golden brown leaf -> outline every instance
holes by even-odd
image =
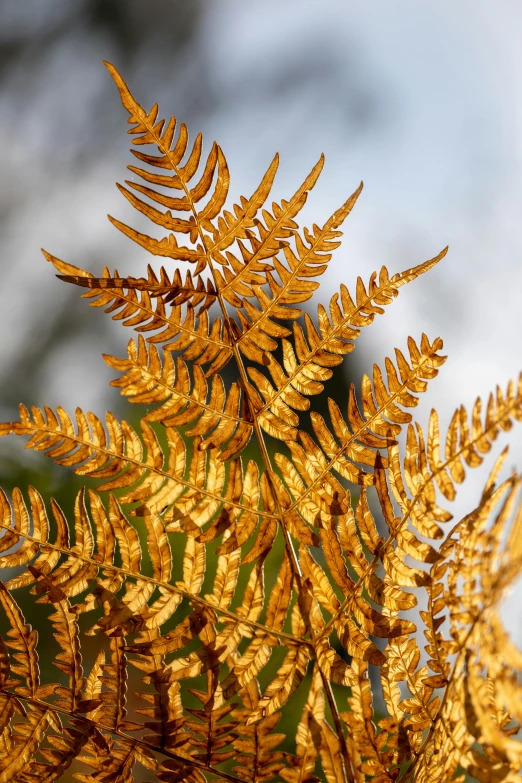
[[[103,421],[92,413],[21,407],[18,422],[0,424],[0,435],[27,436],[28,444],[91,483],[77,493],[71,514],[32,487],[0,494],[0,607],[6,632],[0,639],[0,783],[54,783],[70,768],[81,783],[131,783],[145,774],[162,783],[277,783],[443,783],[469,776],[483,783],[517,780],[521,769],[522,655],[501,623],[499,605],[522,571],[522,478],[514,471],[506,477],[507,448],[495,460],[472,509],[452,523],[448,507],[470,467],[480,467],[500,433],[522,418],[522,377],[473,408],[458,407],[443,437],[435,410],[425,431],[411,414],[444,361],[441,339],[408,340],[408,350],[363,377],[360,394],[349,388],[346,413],[330,398],[326,419],[313,404],[356,343],[359,333],[396,298],[401,287],[435,266],[447,252],[391,277],[385,267],[335,294],[314,320],[304,310],[339,245],[340,228],[362,191],[359,187],[321,227],[300,230],[296,220],[323,168],[323,155],[290,198],[267,205],[279,160],[276,155],[252,195],[226,210],[230,181],[226,156],[215,142],[204,155],[201,133],[189,142],[187,126],[142,108],[114,67],[108,66],[128,115],[137,177],[118,187],[131,206],[155,225],[155,237],[110,218],[125,235],[154,255],[195,264],[193,274],[163,267],[130,277],[105,269],[99,277],[44,252],[62,280],[86,289],[83,296],[137,332],[123,359],[104,357],[121,376],[111,383],[131,402],[147,406],[137,427],[108,413]],[[285,741],[277,725],[288,726],[296,741]],[[416,632],[419,617],[424,626],[423,650]],[[25,622],[35,601],[35,629]],[[59,671],[59,682],[52,682],[50,663]]]

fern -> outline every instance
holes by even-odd
[[[448,508],[468,468],[478,467],[500,433],[522,418],[522,380],[492,394],[483,413],[478,399],[469,417],[464,406],[457,409],[443,441],[435,410],[425,433],[410,412],[444,362],[441,338],[408,338],[407,348],[363,378],[360,396],[350,387],[345,413],[329,398],[327,419],[310,409],[361,333],[397,297],[400,288],[435,266],[446,253],[390,277],[386,266],[350,291],[344,284],[314,319],[301,306],[312,297],[341,237],[340,228],[361,194],[362,184],[323,226],[301,232],[295,220],[320,176],[322,157],[290,199],[267,205],[278,162],[275,157],[252,196],[226,210],[230,179],[225,155],[216,143],[204,159],[201,134],[190,145],[186,126],[141,108],[114,67],[107,65],[130,117],[132,144],[155,147],[153,154],[132,150],[141,165],[129,167],[137,178],[119,189],[130,203],[166,233],[158,240],[111,217],[118,230],[153,254],[194,265],[192,273],[147,270],[145,277],[126,277],[106,269],[99,277],[45,253],[61,279],[87,289],[83,296],[137,333],[125,358],[103,357],[120,376],[112,382],[131,403],[147,406],[137,429],[108,412],[104,422],[91,413],[21,407],[18,422],[0,424],[0,433],[29,437],[27,445],[91,481],[77,496],[72,519],[34,488],[0,495],[0,566],[8,573],[0,593],[7,634],[0,641],[0,783],[59,780],[71,765],[79,781],[131,782],[137,764],[165,783],[211,781],[313,783],[463,780],[462,769],[479,781],[515,780],[522,763],[517,721],[522,721],[520,676],[522,657],[502,627],[497,607],[522,566],[521,478],[514,474],[498,483],[505,452],[496,461],[476,507],[447,531],[452,515]],[[25,587],[51,610],[48,620],[59,650],[54,661],[61,682],[40,681],[38,634],[26,622],[15,593]],[[276,727],[300,705],[294,745]],[[84,672],[81,651],[94,636],[101,651]],[[420,597],[422,629],[414,622]]]

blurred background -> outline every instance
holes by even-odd
[[[354,381],[412,337],[442,335],[449,358],[418,407],[420,423],[426,424],[431,406],[439,410],[444,428],[454,409],[517,377],[522,365],[522,224],[518,216],[522,205],[522,6],[513,0],[439,0],[351,1],[264,0],[260,4],[227,0],[1,0],[0,9],[0,139],[3,155],[0,191],[1,266],[0,419],[14,419],[18,403],[84,408],[103,416],[107,408],[122,414],[121,397],[107,386],[114,374],[101,359],[102,352],[123,356],[130,333],[79,298],[79,291],[56,280],[39,247],[99,275],[105,264],[125,274],[141,275],[150,257],[108,224],[106,212],[132,223],[131,208],[114,187],[130,161],[125,113],[102,60],[114,62],[144,106],[159,101],[161,117],[173,113],[210,142],[215,138],[225,151],[232,175],[231,197],[253,192],[277,149],[282,159],[272,198],[291,196],[321,154],[327,154],[324,172],[300,217],[301,226],[324,221],[364,179],[365,187],[321,288],[324,302],[345,282],[352,290],[358,274],[367,282],[371,272],[385,263],[391,274],[420,263],[450,244],[449,256],[430,273],[403,289],[397,301],[365,331],[345,365]],[[11,439],[0,440],[0,468],[3,487],[33,483],[55,493],[71,493],[81,483]],[[470,511],[478,501],[484,470],[472,474],[455,505],[455,513]],[[506,603],[505,614],[514,636],[522,643],[522,585]],[[512,445],[507,467],[522,466],[522,427],[509,434]]]

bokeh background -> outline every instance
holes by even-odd
[[[105,213],[132,222],[131,208],[114,187],[129,162],[125,114],[102,60],[114,62],[144,105],[158,101],[164,116],[172,113],[223,146],[232,174],[232,198],[252,192],[277,149],[282,156],[273,196],[278,200],[291,195],[323,151],[326,155],[326,169],[302,213],[301,224],[322,223],[364,179],[365,187],[320,290],[324,301],[344,282],[350,286],[385,263],[392,274],[426,260],[449,243],[449,255],[434,271],[403,289],[397,301],[362,334],[346,365],[350,378],[356,380],[412,337],[442,335],[449,359],[417,410],[424,425],[432,406],[438,409],[445,427],[455,407],[506,383],[522,369],[522,222],[519,217],[522,201],[522,6],[514,0],[437,0],[353,1],[264,0],[259,3],[217,0],[1,0],[0,9],[0,145],[2,152],[0,191],[0,416],[3,421],[16,417],[16,403],[82,406],[102,416],[107,408],[122,412],[120,397],[107,384],[114,375],[100,358],[102,352],[123,356],[130,333],[79,298],[79,291],[56,280],[39,247],[97,274],[106,266],[139,276],[150,258],[109,225]],[[0,441],[0,478],[3,486],[34,484],[56,494],[71,492],[79,485],[68,473],[23,450],[13,438]],[[504,614],[515,637],[522,643],[522,589],[521,585],[505,603]],[[456,514],[471,509],[479,496],[484,470],[471,475],[455,506]],[[522,426],[511,433],[511,451],[506,470],[522,462]]]

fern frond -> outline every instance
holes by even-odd
[[[513,727],[512,719],[517,719],[517,708],[512,715],[508,709],[515,701],[505,700],[505,681],[511,682],[516,691],[517,672],[500,657],[496,643],[503,633],[496,610],[502,595],[519,572],[521,562],[520,545],[512,551],[500,544],[510,520],[520,489],[520,478],[511,477],[482,499],[479,506],[457,524],[444,546],[444,553],[449,567],[445,600],[449,615],[452,639],[450,652],[457,653],[453,665],[446,667],[444,681],[430,682],[434,687],[445,687],[444,695],[430,731],[414,758],[414,768],[422,776],[433,759],[434,748],[445,747],[445,771],[451,771],[459,764],[480,780],[495,779],[496,774],[501,772],[505,779],[519,769],[522,757],[519,742],[511,738],[518,731],[518,726]],[[481,772],[477,768],[478,755],[474,745],[477,741],[490,751]],[[519,506],[507,542],[514,532],[519,534],[521,514]],[[521,660],[516,655],[512,663],[519,667]]]
[[[38,698],[40,694],[40,674],[38,662],[37,643],[38,635],[37,631],[32,629],[30,625],[26,624],[24,616],[20,608],[4,584],[0,581],[0,600],[10,627],[6,635],[10,638],[4,642],[5,646],[14,651],[14,663],[9,664],[9,659],[4,658],[4,677],[3,688],[7,683],[11,687],[15,686],[15,691],[21,695],[33,698]],[[16,675],[16,679],[11,682],[10,673]]]
[[[314,665],[308,696],[302,716],[297,729],[296,742],[296,757],[291,761],[292,766],[281,771],[281,777],[288,783],[316,783],[317,779],[314,774],[322,740],[321,729],[325,714],[325,702],[321,677],[318,667]]]
[[[357,295],[354,303],[346,286],[341,285],[341,308],[338,303],[339,295],[335,294],[330,301],[330,317],[322,305],[318,305],[318,329],[309,315],[305,313],[305,330],[295,322],[293,326],[293,341],[282,339],[283,367],[265,349],[271,347],[263,343],[263,351],[250,342],[248,352],[242,348],[249,358],[268,367],[275,387],[271,386],[256,368],[249,369],[250,378],[268,390],[265,394],[265,401],[259,413],[281,404],[281,400],[296,410],[308,410],[310,403],[303,397],[322,393],[323,383],[332,377],[332,368],[343,362],[343,356],[353,351],[355,339],[360,335],[360,328],[372,323],[376,314],[384,313],[383,307],[392,302],[401,287],[435,266],[447,254],[447,248],[436,257],[420,265],[389,278],[387,269],[383,266],[377,284],[375,272],[371,278],[367,291],[360,277],[357,283]],[[242,347],[244,339],[250,339],[249,332],[238,338],[238,344]]]
[[[391,775],[391,764],[395,761],[393,749],[384,750],[382,741],[384,737],[377,733],[373,720],[374,716],[370,682],[368,678],[368,664],[354,659],[352,667],[351,696],[347,699],[351,711],[341,713],[341,717],[346,724],[350,735],[357,747],[360,758],[359,770],[363,775],[367,775],[384,783],[392,783],[395,777]]]
[[[147,690],[138,694],[145,702],[152,706],[145,708],[138,708],[135,712],[148,718],[147,727],[152,733],[143,737],[143,739],[160,748],[177,752],[186,750],[188,746],[188,738],[184,725],[185,721],[179,683],[174,680],[171,672],[167,669],[163,655],[140,655],[129,662],[146,674],[141,679],[145,684],[154,686],[154,694]],[[152,641],[158,637],[160,631],[155,630],[143,632],[140,637],[140,642]]]
[[[104,359],[110,367],[124,373],[123,378],[112,381],[111,385],[122,389],[121,393],[133,402],[149,406],[162,402],[160,407],[148,413],[144,420],[161,422],[167,426],[192,425],[185,433],[190,437],[201,437],[200,449],[210,449],[225,446],[219,458],[225,462],[240,452],[248,445],[253,433],[253,424],[250,420],[250,410],[239,386],[236,382],[227,390],[219,374],[213,374],[210,392],[204,373],[198,365],[193,367],[194,380],[192,388],[189,371],[185,362],[178,358],[176,363],[171,353],[165,353],[163,365],[158,351],[154,345],[147,346],[144,339],[140,334],[137,346],[133,339],[128,344],[128,359],[118,359],[104,354]]]
[[[80,760],[95,771],[94,774],[77,773],[75,777],[83,783],[93,783],[103,775],[110,780],[115,780],[122,783],[132,783],[133,779],[132,772],[134,765],[138,759],[137,749],[135,743],[119,740],[115,741],[108,735],[104,738],[105,742],[104,748],[91,742],[88,747],[90,755],[81,755]],[[154,769],[153,759],[151,757],[148,767]],[[140,761],[144,763],[144,754],[140,754]]]
[[[369,485],[374,483],[374,476],[358,467],[357,462],[374,468],[378,455],[377,449],[385,449],[393,444],[403,425],[411,421],[412,415],[398,407],[415,407],[418,402],[417,394],[426,390],[428,380],[434,378],[445,358],[437,353],[443,345],[439,337],[431,345],[427,337],[423,334],[420,349],[411,337],[408,342],[411,362],[396,348],[397,370],[389,358],[385,360],[387,384],[380,369],[374,364],[373,381],[365,374],[362,384],[362,414],[357,402],[353,384],[349,391],[347,423],[333,399],[329,403],[333,432],[329,430],[321,416],[313,411],[311,420],[319,445],[306,433],[299,432],[301,443],[287,443],[293,459],[276,454],[276,463],[285,477],[291,477],[286,483],[293,501],[287,508],[291,511],[297,509],[310,521],[310,515],[343,513],[346,508],[345,493],[340,484],[332,481],[332,470],[356,484]]]
[[[320,754],[323,768],[327,783],[334,783],[345,778],[345,771],[343,765],[341,751],[341,744],[337,735],[325,720],[321,725],[322,732],[322,740],[320,748]]]
[[[251,288],[259,303],[259,308],[245,298],[234,300],[241,328],[237,343],[246,358],[261,364],[268,364],[267,354],[277,348],[277,338],[287,338],[290,334],[289,329],[272,319],[294,320],[303,314],[303,310],[295,305],[308,300],[320,284],[308,279],[324,272],[332,254],[321,255],[318,250],[332,250],[341,243],[330,241],[325,247],[322,237],[342,234],[327,228],[342,221],[350,211],[361,189],[358,189],[339,212],[334,214],[321,230],[315,225],[313,238],[307,231],[308,248],[296,234],[299,259],[288,246],[284,248],[287,266],[275,258],[274,265],[281,282],[277,282],[268,269],[265,281],[260,281]],[[389,278],[386,267],[381,268],[378,283],[376,273],[372,273],[367,290],[360,276],[357,281],[355,303],[344,283],[341,287],[341,308],[338,303],[339,295],[335,293],[330,302],[330,319],[322,304],[318,309],[319,334],[311,318],[305,314],[306,338],[300,325],[293,323],[294,340],[301,366],[310,361],[329,368],[343,361],[339,355],[350,352],[354,345],[344,340],[354,340],[359,334],[359,328],[370,324],[376,315],[384,312],[383,307],[391,303],[401,287],[435,266],[447,253],[446,247],[440,254],[426,262]],[[268,282],[268,292],[261,287],[262,282]],[[288,373],[295,373],[295,367],[286,368]],[[310,258],[316,266],[311,267]]]
[[[241,690],[249,685],[267,663],[271,656],[273,644],[273,639],[270,632],[257,634],[244,652],[234,663],[229,674],[222,683],[224,698],[229,699]],[[267,628],[273,629],[276,633],[282,629],[291,599],[292,583],[292,572],[289,558],[285,556],[280,567],[275,585],[270,596],[267,606],[265,624]]]
[[[178,519],[191,514],[200,529],[212,517],[224,501],[233,509],[255,512],[255,508],[244,504],[225,493],[225,467],[212,451],[196,449],[191,459],[189,476],[185,479],[186,461],[185,445],[175,428],[167,427],[168,456],[164,455],[154,430],[144,419],[141,423],[141,439],[133,428],[125,421],[120,422],[111,414],[107,414],[105,428],[98,417],[91,413],[84,414],[79,408],[76,412],[76,427],[65,410],[58,407],[56,415],[50,408],[29,410],[24,406],[20,406],[20,421],[13,423],[12,430],[16,435],[31,436],[25,447],[43,452],[58,464],[71,467],[77,474],[105,480],[97,487],[98,491],[129,490],[119,498],[122,504],[132,504],[143,499],[145,504],[132,511],[132,515],[165,512],[164,521],[170,524],[170,530],[181,530]]]
[[[186,161],[182,164],[188,148],[188,134],[185,124],[181,124],[178,137],[174,143],[176,120],[173,116],[166,124],[164,120],[158,120],[158,106],[153,106],[150,112],[146,112],[133,97],[123,79],[111,65],[105,63],[118,88],[123,105],[130,114],[129,122],[133,127],[128,131],[136,137],[131,141],[135,145],[156,145],[160,154],[155,156],[132,150],[135,157],[149,166],[174,172],[168,176],[134,167],[130,170],[146,181],[156,186],[182,191],[181,197],[172,197],[135,182],[126,182],[131,188],[167,208],[165,213],[140,199],[125,187],[119,186],[120,190],[133,206],[158,225],[172,232],[188,234],[193,244],[198,238],[201,228],[212,231],[212,220],[219,214],[227,198],[230,178],[226,161],[220,147],[214,142],[199,180],[193,182],[201,161],[202,145],[202,135],[198,134]],[[204,246],[200,243],[195,250],[177,245],[174,233],[160,241],[138,232],[111,217],[113,224],[129,237],[154,254],[197,263],[196,274],[202,272],[207,263]],[[188,219],[173,217],[171,210],[178,212],[194,211],[197,215],[197,223],[194,217]],[[207,197],[207,202],[196,211],[196,206]]]
[[[154,574],[152,578],[141,573],[141,551],[137,534],[113,498],[108,515],[96,493],[90,492],[91,512],[96,534],[96,553],[93,549],[93,538],[81,491],[75,503],[76,544],[69,545],[69,526],[59,506],[53,501],[53,517],[58,529],[56,543],[28,534],[23,536],[38,544],[41,551],[37,560],[39,568],[28,565],[29,579],[22,581],[14,576],[7,584],[10,590],[36,581],[35,591],[59,602],[67,595],[74,596],[86,589],[102,567],[104,576],[98,578],[98,584],[82,603],[70,608],[77,614],[92,610],[102,603],[106,604],[106,613],[91,632],[109,633],[118,628],[136,631],[156,628],[170,619],[184,598],[213,611],[217,603],[214,595],[204,598],[199,595],[205,571],[205,545],[192,536],[187,536],[183,564],[183,579],[174,584],[161,580],[170,567],[170,546],[157,517],[145,517],[144,521],[149,531],[148,540]],[[13,648],[20,651],[21,674],[30,687],[31,694],[37,692],[39,685],[36,648],[36,634],[27,627],[20,611],[9,592],[3,590],[4,609],[11,621],[16,640],[12,642]],[[272,630],[257,622],[262,606],[263,562],[262,556],[252,574],[254,581],[245,596],[245,601],[236,612],[229,611],[221,600],[219,613],[234,621],[234,628],[241,629],[243,635],[248,634],[248,628],[256,627],[267,633]],[[41,497],[33,490],[31,497],[31,510],[34,521],[45,510]],[[128,582],[122,602],[115,597],[127,579],[137,579],[136,584]],[[220,549],[234,553],[236,541],[227,546],[227,538]],[[123,566],[114,565],[116,541]],[[156,585],[161,596],[148,605]],[[13,519],[1,527],[9,533]],[[55,567],[61,554],[66,559]],[[293,636],[282,633],[284,637],[295,640]],[[85,538],[91,543],[85,548]],[[222,579],[218,568],[217,580]]]
[[[50,724],[58,732],[61,728],[57,718],[50,709],[31,706],[24,716],[25,720],[14,725],[13,738],[13,745],[9,753],[1,758],[0,769],[0,783],[6,783],[28,773],[32,766],[32,760],[38,751]]]
[[[409,501],[407,508],[402,508],[404,515],[395,522],[389,497],[382,481],[382,461],[379,466],[381,475],[380,498],[381,509],[389,524],[390,534],[386,542],[379,538],[363,492],[359,502],[357,520],[361,540],[374,556],[371,562],[365,563],[364,557],[350,558],[351,565],[355,567],[359,577],[353,592],[348,594],[335,614],[326,624],[320,633],[324,636],[330,633],[339,616],[351,610],[358,590],[372,588],[379,604],[383,594],[376,579],[375,571],[378,564],[385,561],[388,575],[394,585],[396,578],[406,582],[406,586],[430,585],[429,574],[405,564],[406,548],[397,545],[397,536],[406,531],[409,519],[415,520],[414,524],[424,536],[429,529],[431,538],[440,538],[443,534],[442,529],[424,512],[420,522],[414,514],[417,499],[423,509],[423,486],[413,501]],[[521,401],[520,394],[515,394],[514,385],[510,381],[505,399],[501,392],[497,391],[498,406],[491,405],[487,428],[477,428],[473,437],[463,441],[461,450],[454,453],[451,460],[456,461],[478,441],[488,437],[493,441],[501,430],[511,428],[513,418],[519,418]],[[391,461],[388,477],[396,500],[400,504],[397,486],[402,486],[397,447],[392,445],[389,449]],[[423,561],[423,551],[428,554],[433,550],[424,547],[418,539],[410,533],[400,543],[407,541],[416,559]],[[390,609],[411,608],[412,604],[404,603],[405,594],[399,589],[398,594],[389,595]],[[449,521],[453,516],[443,509],[431,506],[430,511],[438,521]],[[343,546],[355,554],[356,550],[349,542],[347,547],[343,542]],[[498,471],[496,466],[491,475],[496,477]],[[486,492],[483,502],[490,496]],[[447,546],[451,546],[449,538]]]
[[[444,458],[441,454],[439,421],[436,411],[431,411],[427,439],[420,425],[408,427],[403,473],[399,453],[395,445],[390,445],[390,484],[395,498],[403,513],[403,525],[410,519],[415,528],[423,535],[436,539],[442,537],[443,531],[437,523],[451,520],[451,515],[436,504],[436,491],[440,491],[447,500],[454,500],[457,485],[463,482],[465,475],[464,463],[471,467],[481,466],[483,459],[482,454],[488,453],[500,433],[511,429],[514,420],[522,421],[522,374],[516,384],[510,380],[504,393],[497,387],[496,393],[489,396],[484,419],[481,420],[482,401],[478,397],[472,409],[470,428],[466,407],[460,406],[454,413],[447,431]]]
[[[203,705],[203,709],[190,709],[186,710],[198,720],[187,719],[185,724],[191,735],[189,742],[192,748],[196,750],[193,757],[208,766],[215,766],[235,756],[235,749],[223,750],[237,738],[237,734],[234,730],[237,724],[235,720],[222,720],[228,717],[236,705],[234,703],[224,704],[217,693],[218,682],[216,670],[212,669],[207,672],[207,691],[203,692],[195,689],[189,690]]]
[[[154,305],[147,289],[140,291],[131,287],[127,292],[108,288],[94,288],[90,289],[82,298],[97,298],[89,304],[94,307],[106,307],[105,312],[112,313],[112,320],[122,321],[124,326],[134,327],[137,332],[157,332],[147,340],[154,343],[168,343],[162,347],[167,351],[178,351],[198,365],[210,364],[206,371],[208,377],[224,368],[232,356],[232,346],[229,334],[222,320],[218,316],[210,326],[208,313],[205,309],[197,319],[194,308],[189,302],[184,312],[181,304],[175,304],[167,315],[164,299],[158,296]],[[88,280],[94,279],[91,274],[44,252],[45,257],[61,272]],[[104,279],[112,279],[108,269],[104,269]]]
[[[319,160],[295,194],[287,201],[283,200],[280,205],[273,203],[271,212],[266,209],[262,210],[266,227],[260,220],[256,220],[259,237],[251,230],[246,233],[253,250],[248,250],[243,242],[238,242],[242,257],[241,261],[230,252],[226,253],[227,262],[211,248],[209,252],[215,260],[223,264],[223,270],[215,269],[214,274],[217,287],[222,298],[237,307],[246,307],[245,301],[239,297],[257,295],[259,286],[273,280],[266,274],[273,270],[273,266],[262,261],[276,256],[279,250],[287,244],[286,240],[294,235],[297,225],[293,219],[305,204],[308,192],[314,187],[324,165],[324,155]]]
[[[302,312],[339,243],[339,228],[358,198],[360,187],[324,225],[301,233],[295,220],[322,170],[323,156],[292,197],[265,207],[279,162],[276,155],[252,196],[225,210],[230,178],[224,154],[216,143],[204,158],[201,134],[189,145],[186,125],[159,119],[157,105],[145,112],[112,66],[108,66],[129,114],[133,144],[157,147],[154,155],[133,150],[145,167],[129,167],[138,178],[119,188],[130,204],[165,232],[158,240],[111,219],[124,234],[156,255],[195,263],[194,275],[148,268],[141,278],[103,271],[100,278],[44,253],[62,279],[86,289],[84,296],[138,333],[124,359],[104,357],[122,375],[111,383],[130,401],[150,406],[136,429],[108,413],[104,422],[91,413],[21,407],[17,423],[0,423],[0,433],[29,436],[28,446],[96,484],[96,490],[80,489],[69,521],[54,499],[48,507],[37,489],[13,490],[11,501],[0,489],[0,567],[8,574],[0,587],[0,604],[7,633],[0,640],[0,783],[53,783],[70,768],[82,783],[131,783],[137,764],[162,783],[271,783],[319,783],[316,773],[330,783],[447,783],[464,771],[483,783],[516,780],[522,766],[520,736],[522,654],[509,639],[500,619],[499,602],[522,571],[522,478],[514,474],[501,481],[507,449],[495,461],[474,509],[445,532],[452,515],[443,502],[453,500],[467,468],[480,465],[500,433],[522,418],[522,380],[490,396],[484,416],[478,399],[469,416],[462,405],[451,419],[443,449],[437,414],[432,410],[426,435],[410,413],[444,361],[441,340],[408,341],[409,357],[400,352],[364,377],[360,396],[350,387],[346,416],[329,400],[329,422],[312,410],[310,435],[301,421],[361,332],[396,297],[400,288],[437,264],[445,253],[390,278],[385,266],[365,284],[359,277],[353,295],[344,284],[314,321]],[[49,681],[47,667],[39,668],[38,633],[25,621],[26,596],[43,607],[42,629],[49,620],[58,650],[51,661],[60,672],[60,682]],[[293,751],[275,729],[294,714],[297,733]],[[239,456],[254,438],[262,459],[243,462]],[[287,452],[274,457],[268,437],[287,443]],[[421,653],[416,614],[423,623],[426,657]],[[233,358],[236,377],[219,373]],[[83,661],[81,637],[91,637]],[[397,437],[407,425],[404,445]]]
[[[270,231],[266,234],[259,225],[261,242],[251,237],[252,252],[248,252],[244,245],[240,244],[244,265],[231,254],[227,255],[234,274],[226,268],[221,272],[217,270],[218,287],[223,298],[234,306],[245,311],[237,310],[244,332],[253,329],[250,341],[260,336],[258,330],[269,336],[279,329],[272,318],[290,320],[302,315],[302,310],[294,305],[307,301],[320,284],[310,279],[324,273],[332,256],[332,252],[340,243],[336,239],[342,235],[337,229],[351,211],[362,189],[362,184],[340,209],[335,212],[322,228],[313,226],[313,234],[305,229],[305,242],[296,230],[296,224],[291,221],[288,228],[281,229],[305,202],[307,192],[314,185],[323,163],[322,158],[276,221],[265,209],[264,216]],[[282,239],[295,237],[297,256],[287,242],[274,242],[274,239]],[[273,266],[259,264],[258,259],[274,257]],[[262,310],[257,309],[247,298],[256,296]],[[286,264],[277,258],[277,252],[283,247]],[[245,355],[249,356],[252,350],[243,346],[241,337],[239,343]],[[265,292],[261,286],[267,283],[270,293]],[[272,275],[272,271],[276,271],[281,283]],[[254,270],[263,274],[253,274]]]
[[[147,266],[147,278],[122,277],[93,277],[78,275],[69,275],[61,274],[57,275],[58,279],[83,287],[93,289],[132,289],[146,291],[153,297],[162,297],[165,304],[179,305],[189,302],[195,307],[201,305],[198,315],[208,309],[216,299],[217,295],[211,279],[207,280],[206,287],[201,277],[198,277],[195,285],[189,270],[183,283],[180,272],[177,268],[171,281],[165,269],[161,266],[159,279],[150,265]],[[50,260],[49,254],[43,253]]]
[[[222,253],[236,241],[250,238],[253,234],[249,231],[256,223],[256,215],[268,198],[279,164],[279,156],[276,154],[254,194],[248,199],[241,197],[241,205],[233,205],[234,215],[229,211],[225,210],[217,217],[217,226],[212,227],[212,240],[208,249],[209,253],[214,261],[224,266],[228,263]],[[257,272],[254,268],[251,272]]]
[[[92,737],[102,738],[99,732],[90,722],[80,720],[73,720],[70,727],[61,727],[59,733],[52,733],[48,731],[46,738],[47,745],[40,745],[39,752],[45,761],[34,761],[29,768],[23,774],[23,779],[29,783],[50,783],[60,779],[73,762],[81,755],[83,749]]]

